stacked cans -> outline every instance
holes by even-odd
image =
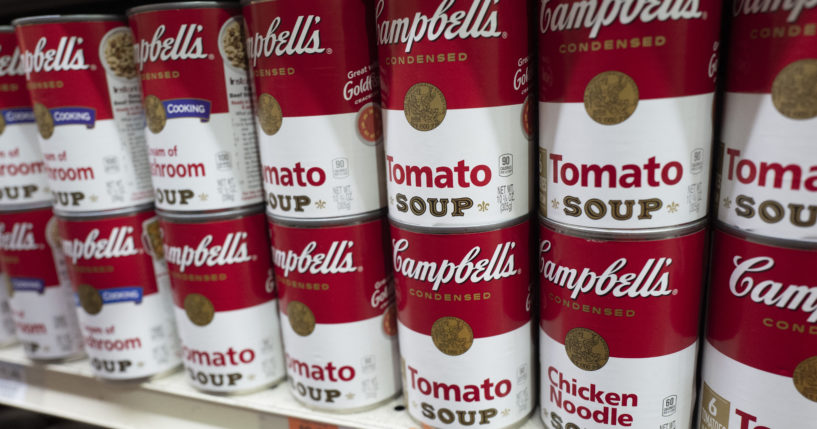
[[[529,45],[526,2],[468,1],[380,0],[375,8],[382,89],[386,171],[396,292],[404,395],[409,415],[422,424],[437,427],[511,427],[525,420],[535,406],[531,304],[530,215],[532,196],[532,124],[529,85]]]
[[[141,6],[128,11],[136,49],[136,72],[142,78],[141,94],[146,114],[146,133],[148,156],[163,238],[165,256],[173,289],[173,309],[182,345],[182,356],[189,383],[199,390],[217,393],[236,393],[258,390],[272,385],[284,379],[284,363],[278,324],[277,299],[272,276],[271,255],[262,205],[262,190],[256,138],[252,112],[251,88],[244,46],[243,22],[238,4],[217,2],[190,2]]]
[[[254,81],[257,125],[276,282],[280,297],[281,326],[286,354],[286,368],[293,397],[306,406],[329,411],[346,412],[374,407],[400,393],[392,272],[388,263],[388,230],[383,210],[385,203],[382,161],[383,151],[372,1],[340,2],[328,0],[245,1],[244,14],[248,26],[247,49]]]
[[[657,5],[641,2],[626,6],[594,0],[583,2],[541,0],[538,12],[540,95],[539,111],[540,237],[539,247],[541,416],[547,428],[591,427],[690,428],[694,403],[698,331],[706,249],[706,223],[714,98],[721,2],[712,0],[690,3],[666,0]]]
[[[817,420],[817,222],[817,148],[813,142],[817,131],[817,100],[813,87],[817,74],[817,47],[814,43],[816,13],[813,5],[795,7],[787,4],[755,5],[750,2],[735,1],[732,10],[729,64],[726,75],[723,126],[716,177],[717,228],[714,239],[699,415],[701,428],[732,428],[807,427]]]

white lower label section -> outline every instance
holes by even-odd
[[[496,336],[474,339],[472,345],[464,354],[457,356],[447,356],[437,349],[430,336],[418,333],[398,323],[404,394],[410,415],[418,421],[433,427],[458,428],[477,426],[484,428],[504,428],[519,422],[527,417],[534,408],[535,388],[531,331],[533,325],[529,322],[516,330]]]
[[[0,179],[3,183],[0,187],[0,203],[6,207],[17,204],[46,203],[51,201],[52,197],[49,189],[45,167],[37,140],[37,129],[35,123],[19,123],[15,124],[6,124],[5,128],[0,134]]]
[[[683,350],[667,355],[648,358],[619,358],[611,357],[603,367],[595,371],[586,371],[578,368],[568,358],[564,345],[556,341],[540,329],[540,386],[541,418],[548,429],[609,428],[619,428],[686,429],[690,427],[695,395],[695,372],[697,356],[697,342]]]
[[[68,282],[63,282],[60,286],[44,288],[42,293],[35,291],[15,291],[10,300],[10,304],[16,329],[17,337],[23,345],[28,358],[43,360],[69,358],[80,355],[83,351],[82,338],[79,330],[74,306],[75,302],[71,288]]]
[[[11,344],[16,342],[14,322],[11,309],[9,303],[8,287],[5,286],[9,285],[9,280],[5,273],[0,273],[0,346]]]
[[[187,378],[191,385],[203,391],[229,393],[247,391],[270,385],[282,379],[285,375],[283,352],[279,327],[277,300],[273,300],[266,303],[239,310],[216,312],[212,321],[207,326],[197,326],[190,321],[184,309],[175,307],[176,321],[183,348],[182,353]]]
[[[409,124],[403,110],[383,110],[386,163],[386,180],[388,193],[390,218],[405,224],[424,227],[469,226],[493,225],[525,216],[530,212],[532,197],[533,147],[522,129],[522,104],[487,108],[448,110],[441,124],[431,131],[418,131]]]
[[[295,218],[327,218],[356,215],[381,209],[385,204],[385,171],[383,161],[383,143],[369,141],[361,137],[358,130],[357,113],[331,115],[284,118],[280,130],[272,136],[268,136],[258,127],[264,186],[268,212],[275,216]]]
[[[636,229],[673,226],[694,221],[705,216],[707,212],[711,150],[713,93],[693,96],[661,99],[640,100],[634,114],[623,122],[612,126],[599,124],[590,118],[583,103],[539,103],[540,134],[539,173],[545,185],[540,187],[540,209],[548,219],[571,225],[604,228]]]
[[[287,371],[291,392],[295,398],[311,407],[328,410],[349,411],[367,407],[379,403],[396,395],[400,389],[400,375],[398,361],[397,337],[386,335],[383,325],[383,315],[357,322],[338,324],[316,324],[313,332],[307,336],[301,336],[294,332],[286,316],[282,315],[281,327],[286,351]]]
[[[770,94],[726,93],[725,97],[725,106],[722,139],[724,147],[722,168],[718,173],[719,192],[717,205],[718,219],[726,224],[755,234],[779,238],[817,242],[817,145],[813,144],[817,132],[817,119],[795,120],[785,117],[776,110]]]
[[[791,377],[785,377],[747,366],[723,354],[706,341],[705,343],[702,367],[702,383],[699,408],[700,429],[790,429],[811,427],[817,420],[817,403],[807,399],[797,391]]]

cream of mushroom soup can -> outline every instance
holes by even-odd
[[[153,198],[144,133],[145,116],[141,106],[138,72],[133,52],[133,36],[123,17],[107,15],[38,16],[14,20],[38,132],[38,137],[55,208],[64,212],[80,212],[114,210],[151,202]]]
[[[377,57],[374,35],[374,1],[295,0],[275,1],[244,1],[244,15],[247,22],[247,50],[254,80],[257,130],[259,138],[267,211],[275,217],[283,219],[306,219],[351,217],[385,208],[385,196],[382,133]]]
[[[128,10],[131,27],[134,31],[138,66],[147,121],[146,136],[157,209],[178,212],[200,212],[241,207],[263,202],[258,150],[252,110],[251,90],[244,47],[243,22],[238,4],[226,2],[182,2],[141,6]]]

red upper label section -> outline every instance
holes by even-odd
[[[56,270],[53,253],[51,246],[57,246],[59,240],[56,222],[50,207],[28,211],[15,213],[0,213],[0,264],[2,271],[10,277],[15,290],[33,290],[42,291],[43,287],[59,286],[60,282]]]
[[[639,99],[676,97],[714,92],[717,67],[721,9],[721,0],[641,0],[619,1],[597,0],[540,0],[538,16],[540,88],[540,100],[548,102],[583,102],[586,86],[598,74],[607,71],[618,71],[626,74],[633,79],[637,87]]]
[[[25,71],[19,46],[15,32],[0,32],[0,109],[17,107],[30,108],[31,102],[29,94],[26,88]],[[32,114],[30,119],[34,119]]]
[[[153,265],[153,257],[161,258],[162,252],[158,227],[158,220],[152,210],[121,217],[81,221],[60,218],[58,222],[62,247],[66,260],[74,291],[83,283],[100,290],[128,287],[142,288],[140,297],[158,292]]]
[[[365,104],[371,102],[379,103],[376,51],[374,33],[373,0],[332,1],[318,0],[300,0],[293,2],[271,1],[251,3],[244,6],[244,15],[247,22],[247,41],[249,62],[254,77],[256,94],[268,93],[278,101],[283,117],[323,115],[357,112]]]
[[[225,47],[224,23],[241,13],[239,8],[185,8],[141,12],[130,16],[129,21],[135,37],[137,59],[143,94],[157,96],[160,100],[185,99],[205,100],[210,103],[209,114],[229,112],[225,79]],[[243,56],[239,54],[244,68]]]
[[[817,2],[806,0],[799,0],[772,2],[765,2],[753,0],[733,0],[731,11],[733,15],[731,30],[729,65],[725,90],[733,92],[770,93],[774,79],[783,68],[795,61],[806,58],[817,59]]]
[[[796,366],[805,359],[814,355],[817,348],[817,336],[813,335],[817,328],[817,278],[814,271],[817,266],[817,249],[801,250],[759,244],[716,230],[714,237],[713,255],[711,266],[709,313],[707,336],[708,341],[721,352],[746,365],[790,378]]]
[[[569,330],[579,327],[591,329],[605,339],[612,357],[627,358],[645,358],[665,355],[679,351],[691,345],[697,340],[704,275],[706,230],[675,238],[650,241],[610,241],[592,240],[561,234],[541,225],[539,255],[540,287],[540,324],[543,330],[554,339],[562,343]]]
[[[303,303],[311,310],[317,323],[350,323],[375,317],[383,313],[392,301],[390,270],[387,259],[389,252],[387,237],[388,232],[385,218],[356,225],[320,228],[296,228],[270,223],[275,278],[282,313],[286,315],[288,302],[295,300]]]
[[[433,322],[442,317],[457,317],[469,323],[475,338],[487,337],[505,333],[518,328],[530,321],[531,283],[529,252],[530,223],[526,221],[518,225],[490,232],[459,234],[428,234],[411,232],[391,226],[392,258],[399,320],[409,328],[423,334],[430,335]]]
[[[522,104],[527,96],[529,57],[527,2],[516,0],[376,0],[377,39],[381,76],[383,107],[395,110],[403,110],[405,94],[412,85],[423,82],[436,86],[444,94],[446,109],[457,109]]]
[[[200,223],[178,223],[165,220],[161,221],[165,245],[164,249],[173,288],[174,302],[182,308],[186,296],[191,293],[201,294],[208,298],[216,311],[227,311],[241,309],[265,303],[275,298],[269,245],[264,214],[260,213],[234,219]]]

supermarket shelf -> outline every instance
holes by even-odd
[[[220,396],[203,394],[188,386],[181,372],[140,384],[104,382],[93,377],[87,359],[57,364],[35,364],[26,358],[21,347],[0,348],[0,403],[98,425],[117,428],[171,427],[175,429],[228,428],[318,428],[305,423],[290,425],[290,416],[295,423],[299,419],[344,427],[359,428],[419,428],[405,413],[394,408],[402,405],[402,399],[398,398],[374,410],[353,414],[332,414],[313,411],[298,404],[290,395],[285,385],[248,395]],[[544,426],[534,416],[521,429],[540,429]]]

